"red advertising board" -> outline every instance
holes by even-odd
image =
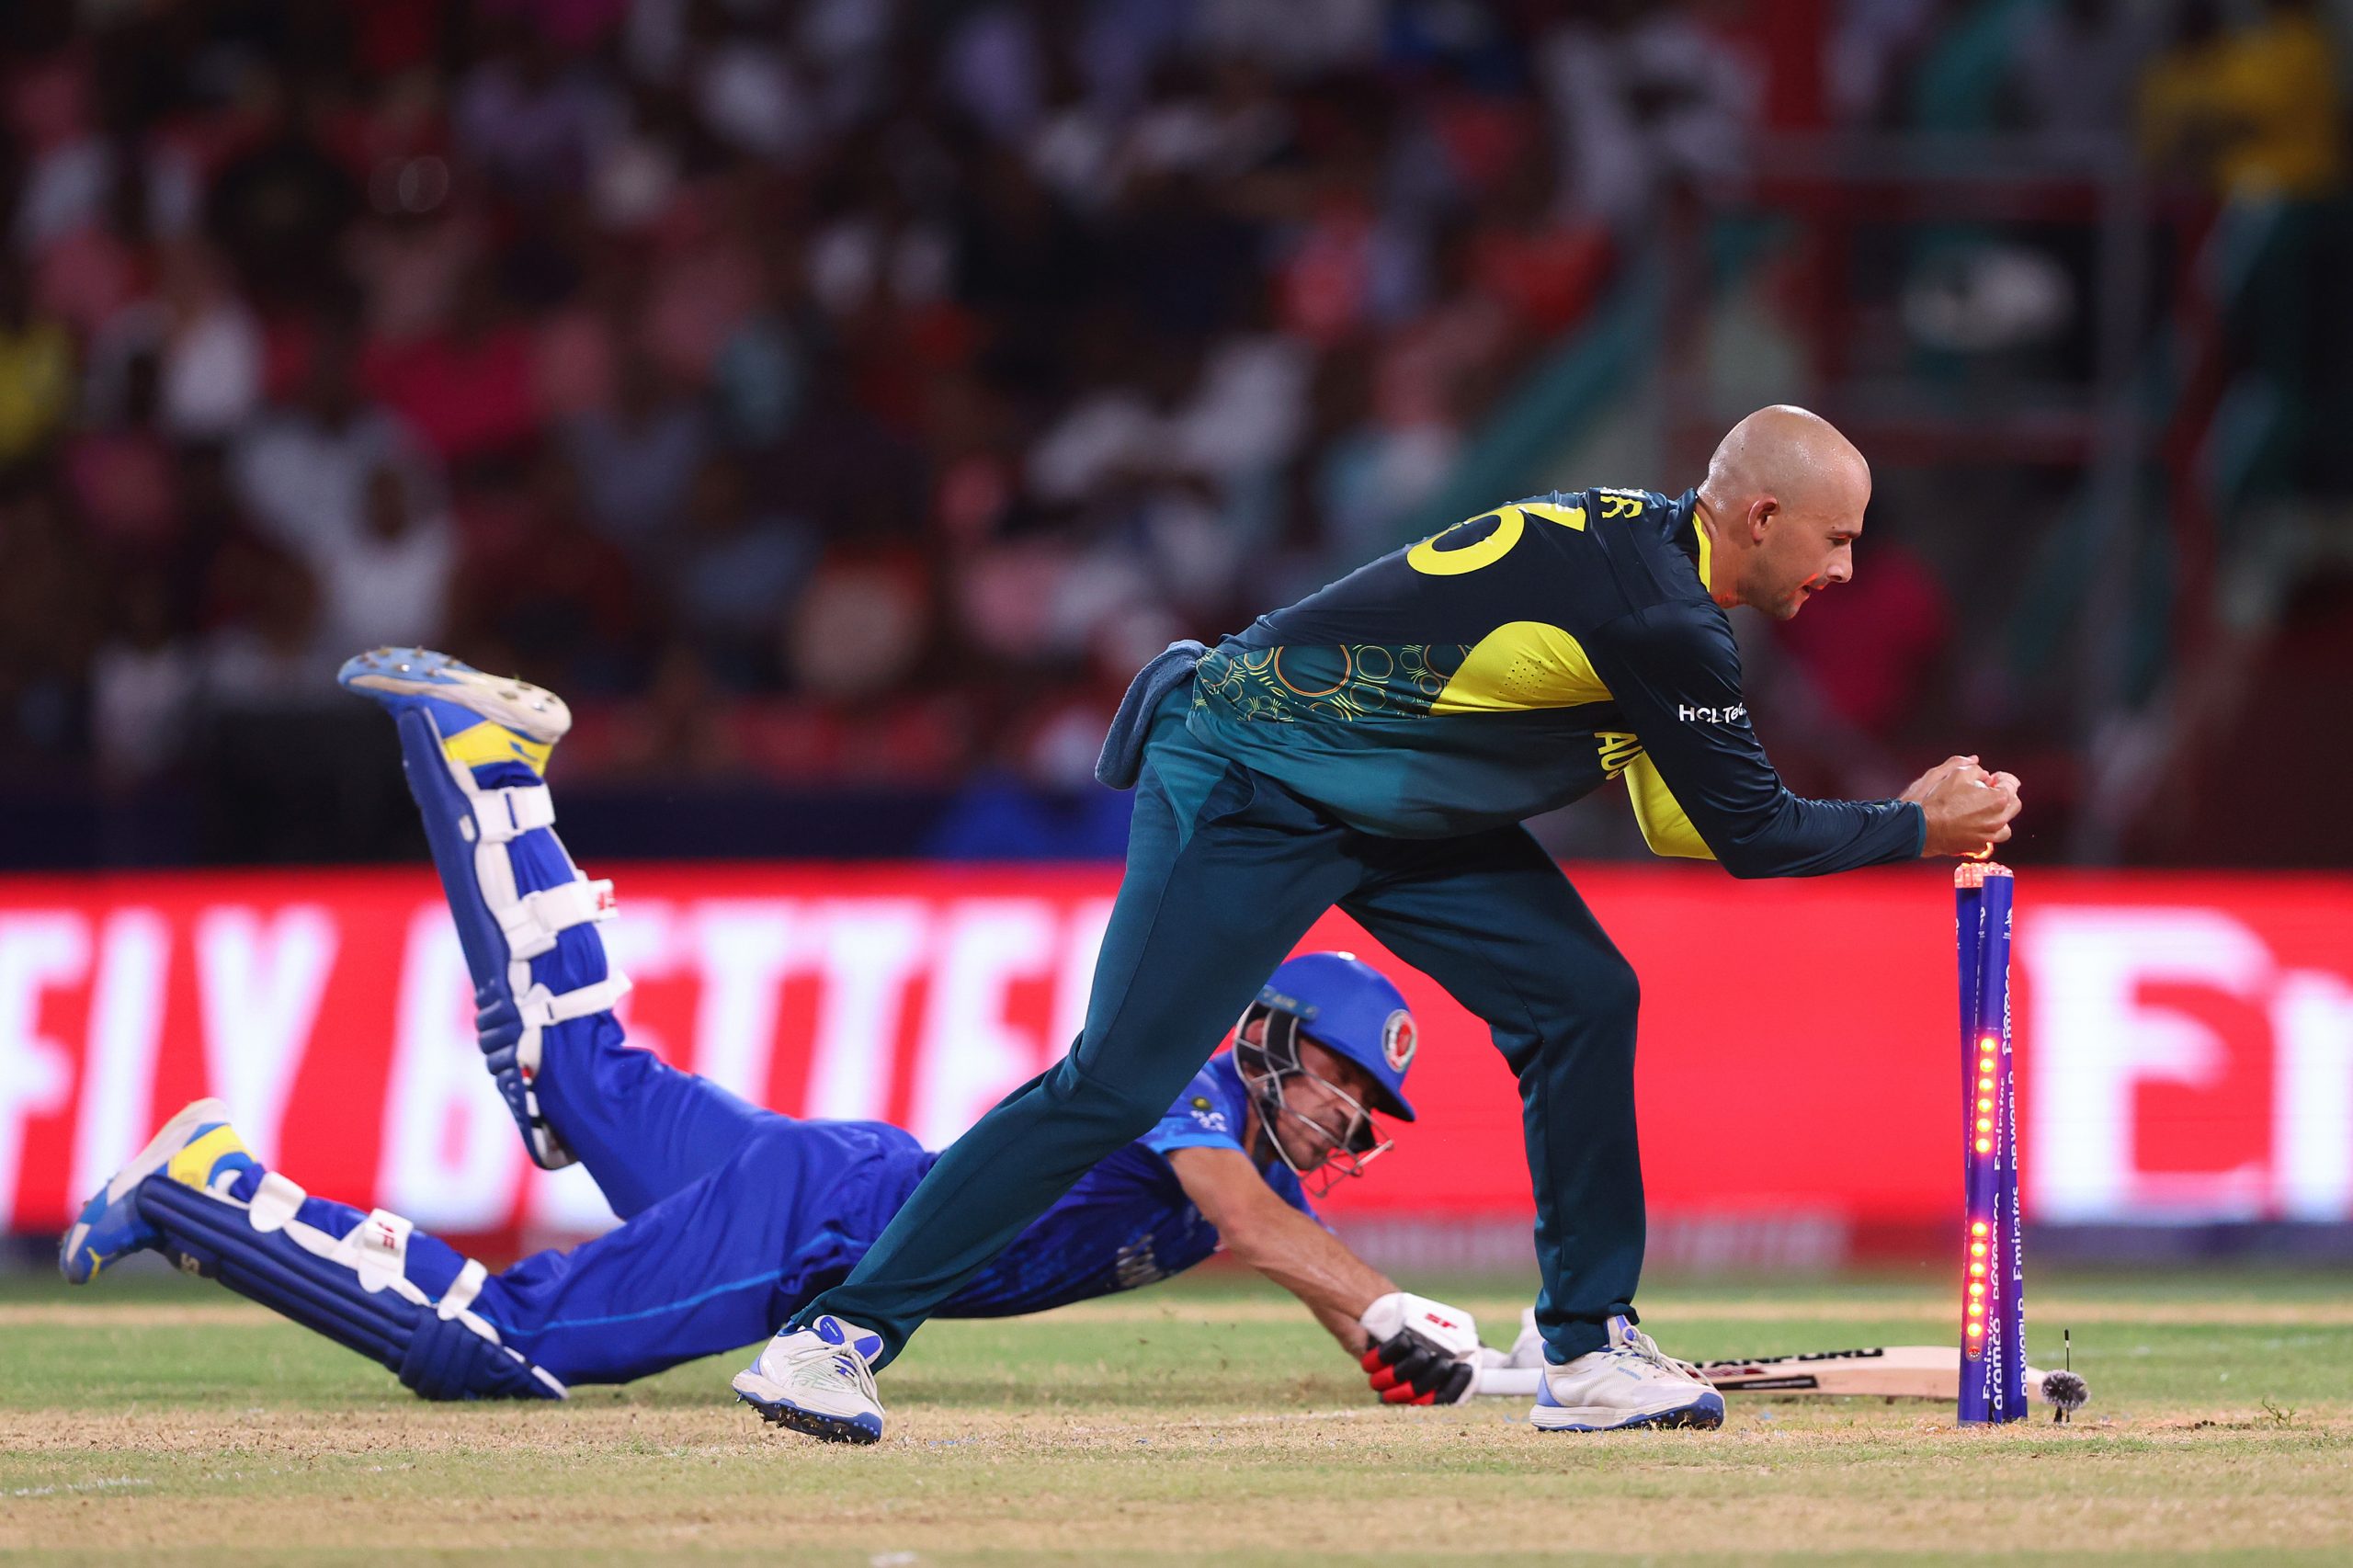
[[[187,1098],[220,1094],[256,1148],[311,1188],[458,1233],[586,1230],[608,1219],[584,1174],[533,1172],[478,1064],[463,964],[429,872],[408,870],[0,881],[0,1226],[46,1232]],[[2353,1220],[2353,879],[2028,873],[2019,878],[2016,987],[2027,1211],[2041,1221],[2119,1222],[2256,1219]],[[1930,866],[1803,882],[1738,883],[1706,867],[1576,868],[1575,879],[1644,980],[1639,1095],[1653,1214],[1757,1224],[1796,1214],[1857,1226],[1938,1224],[1958,1205],[1956,988],[1949,877]],[[621,919],[603,929],[637,987],[621,1010],[635,1042],[795,1115],[893,1119],[938,1144],[1060,1052],[1076,1026],[1115,869],[621,866]],[[1528,1213],[1515,1087],[1475,1021],[1336,915],[1307,943],[1356,949],[1396,974],[1422,1024],[1412,1092],[1424,1119],[1330,1207],[1360,1221]]]

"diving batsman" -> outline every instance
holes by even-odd
[[[802,1307],[733,1386],[771,1418],[826,1438],[874,1441],[884,1419],[872,1376],[1096,1164],[1155,1124],[1258,985],[1324,912],[1336,903],[1485,1021],[1520,1085],[1542,1286],[1535,1313],[1548,1363],[1530,1422],[1547,1431],[1722,1424],[1722,1396],[1634,1325],[1645,1221],[1633,1089],[1638,980],[1564,876],[1520,824],[1623,778],[1654,852],[1713,858],[1738,878],[1815,875],[1927,856],[1981,855],[2009,836],[2019,781],[1951,756],[1891,801],[1802,800],[1783,787],[1750,722],[1728,610],[1744,606],[1781,619],[1849,579],[1871,489],[1868,464],[1825,420],[1780,405],[1745,417],[1722,441],[1698,487],[1678,496],[1611,487],[1554,493],[1499,507],[1387,556],[1210,648],[1177,643],[1138,675],[1108,737],[1097,776],[1136,792],[1124,879],[1102,944],[1082,1033],[1063,1061],[1002,1101],[943,1153],[845,1280]],[[1690,964],[1740,937],[1728,914],[1725,929],[1692,933]]]
[[[317,1197],[255,1157],[217,1098],[188,1105],[86,1204],[60,1247],[66,1278],[85,1284],[127,1253],[153,1249],[381,1363],[425,1398],[562,1397],[573,1384],[620,1382],[763,1339],[853,1267],[938,1157],[886,1122],[801,1120],[761,1109],[628,1043],[612,1010],[629,983],[608,966],[597,926],[615,913],[611,883],[584,879],[556,837],[544,768],[570,718],[553,695],[421,650],[382,650],[347,662],[342,683],[395,713],[404,760],[475,983],[485,1062],[538,1165],[584,1164],[624,1223],[575,1249],[543,1251],[494,1273],[399,1216]],[[1388,1145],[1374,1115],[1413,1120],[1404,1085],[1418,1040],[1404,998],[1383,975],[1349,954],[1308,952],[1283,962],[1244,1009],[1231,1050],[1206,1062],[1139,1137],[1111,1151],[939,1309],[949,1316],[1031,1312],[1154,1282],[1223,1250],[1290,1289],[1368,1373],[1387,1403],[1455,1403],[1470,1397],[1482,1355],[1471,1314],[1401,1291],[1316,1221],[1306,1187],[1356,1175]],[[785,1384],[778,1419],[816,1392]]]

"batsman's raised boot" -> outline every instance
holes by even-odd
[[[1608,1320],[1608,1346],[1563,1364],[1547,1366],[1529,1420],[1539,1430],[1597,1431],[1639,1426],[1713,1428],[1721,1426],[1724,1413],[1723,1398],[1690,1364],[1667,1357],[1624,1316]]]
[[[803,1327],[788,1326],[772,1339],[749,1369],[736,1375],[731,1383],[742,1400],[753,1405],[767,1422],[827,1440],[869,1444],[881,1440],[883,1416],[870,1366],[882,1350],[881,1337],[831,1315],[819,1315]]]
[[[186,1107],[155,1133],[147,1145],[90,1198],[62,1241],[59,1256],[61,1272],[71,1284],[85,1284],[107,1266],[130,1254],[158,1246],[161,1233],[142,1215],[135,1193],[143,1181],[169,1166],[188,1184],[211,1188],[217,1179],[231,1180],[244,1170],[259,1168],[228,1125],[227,1106],[217,1098],[201,1098]]]
[[[339,684],[384,706],[396,716],[408,786],[419,810],[476,991],[478,1036],[489,1068],[536,1164],[556,1169],[574,1161],[542,1111],[535,1086],[551,1035],[610,1011],[631,984],[610,967],[594,926],[616,913],[610,882],[585,880],[553,834],[554,807],[542,776],[553,746],[571,727],[568,708],[553,694],[522,681],[493,676],[429,649],[385,649],[355,656],[338,671]]]
[[[186,1271],[210,1278],[385,1366],[426,1399],[563,1398],[564,1384],[503,1343],[497,1330],[470,1309],[488,1275],[484,1268],[386,1210],[367,1213],[311,1199],[297,1184],[262,1165],[228,1122],[222,1101],[205,1098],[186,1108],[89,1201],[61,1250],[61,1266],[68,1279],[83,1283],[127,1251],[153,1247]]]

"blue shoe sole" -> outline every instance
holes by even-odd
[[[107,1264],[131,1251],[145,1250],[158,1236],[152,1227],[136,1223],[134,1199],[110,1200],[103,1186],[84,1206],[59,1245],[59,1270],[69,1284],[86,1285]],[[120,1243],[111,1251],[100,1252],[94,1244],[100,1240],[99,1226],[117,1201],[134,1204],[132,1221],[119,1226],[119,1235],[106,1237]]]
[[[380,648],[349,658],[337,669],[337,684],[351,694],[371,699],[396,714],[411,710],[446,710],[448,722],[436,723],[446,733],[455,733],[483,719],[541,744],[552,745],[570,730],[569,709],[553,694],[517,678],[495,677],[449,655],[424,648]]]
[[[447,673],[475,672],[475,668],[447,653],[419,646],[387,646],[364,651],[345,660],[338,670],[337,682],[347,685],[356,676],[367,674],[394,676],[422,683],[430,683]]]
[[[387,647],[355,655],[346,660],[338,669],[335,680],[343,688],[395,710],[436,700],[431,687],[444,684],[449,675],[479,673],[473,667],[444,653],[424,648]],[[359,677],[372,676],[408,683],[412,689],[391,689],[357,684]]]
[[[738,1392],[737,1398],[754,1408],[768,1425],[779,1426],[819,1439],[867,1446],[880,1441],[881,1432],[879,1420],[870,1415],[846,1419],[806,1411],[788,1403],[762,1401]]]

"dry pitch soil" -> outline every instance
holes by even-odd
[[[2086,1277],[2045,1282],[2029,1297],[2034,1361],[2052,1365],[2063,1324],[2094,1397],[2076,1425],[1961,1431],[1938,1404],[1738,1399],[1722,1432],[1554,1436],[1530,1430],[1518,1401],[1438,1411],[1379,1409],[1321,1332],[1280,1295],[1228,1275],[1034,1318],[934,1325],[885,1380],[892,1435],[875,1449],[820,1446],[765,1429],[727,1393],[733,1358],[696,1363],[626,1389],[582,1389],[564,1405],[425,1406],[376,1368],[200,1282],[150,1273],[75,1291],[38,1280],[0,1281],[0,1551],[39,1561],[427,1562],[499,1552],[573,1565],[691,1558],[905,1568],[972,1562],[1528,1562],[1573,1551],[1677,1562],[2234,1558],[2248,1562],[2353,1562],[2353,1279],[2344,1276]],[[1951,1331],[1947,1290],[1927,1282],[1877,1281],[1657,1288],[1645,1297],[1648,1324],[1674,1353],[1700,1358],[1941,1340]],[[1491,1340],[1508,1339],[1522,1296],[1516,1282],[1421,1283],[1479,1312]]]

